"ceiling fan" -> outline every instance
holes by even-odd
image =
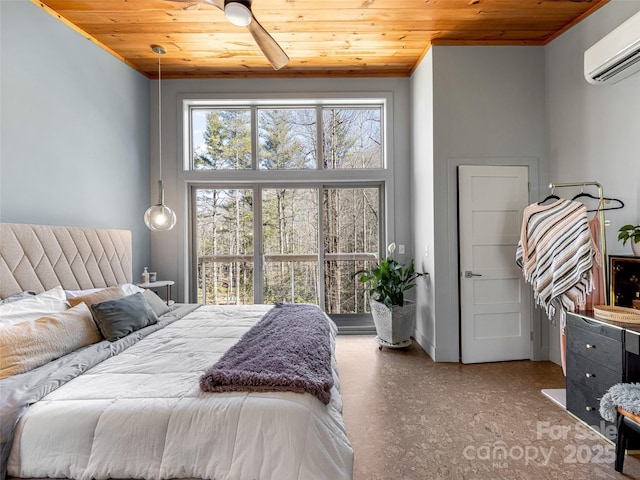
[[[252,0],[167,0],[171,1],[185,3],[199,3],[211,5],[223,11],[228,21],[235,25],[247,27],[254,39],[256,43],[275,70],[279,70],[289,62],[289,58],[285,52],[257,20],[253,14],[251,8]]]

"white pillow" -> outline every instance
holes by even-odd
[[[4,304],[13,302],[21,300],[26,298],[30,298],[36,295],[36,291],[24,291],[17,294],[15,294],[0,300],[0,304]]]
[[[69,299],[87,295],[101,290],[107,287],[104,287],[100,288],[96,288],[80,290],[64,290],[65,295],[67,300],[68,299]]]
[[[141,293],[145,291],[146,290],[136,285],[128,283],[129,284],[124,284],[120,285],[123,290],[127,296],[132,295],[136,293]]]
[[[0,325],[12,325],[21,322],[35,320],[39,318],[53,313],[66,311],[69,308],[64,291],[60,285],[52,289],[34,296],[6,304],[0,305]]]
[[[74,298],[87,295],[102,290],[109,287],[103,287],[99,288],[95,288],[82,290],[64,290],[67,299]],[[133,284],[129,284],[120,285],[126,296],[131,295],[136,293],[140,293],[145,290]]]

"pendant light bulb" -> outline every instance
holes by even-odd
[[[167,231],[172,229],[176,223],[176,216],[172,209],[164,204],[164,189],[162,180],[158,180],[159,196],[159,202],[147,209],[144,215],[144,222],[149,229],[153,231]]]
[[[175,212],[165,205],[159,204],[151,207],[145,212],[144,219],[146,226],[153,231],[166,231],[170,230],[175,226],[176,220]]]
[[[161,72],[160,55],[167,53],[164,48],[158,45],[151,45],[153,52],[158,54],[158,127],[159,149],[159,162],[160,178],[158,182],[159,196],[159,203],[148,208],[144,215],[144,221],[147,227],[153,231],[167,231],[172,229],[176,223],[176,216],[174,211],[164,204],[164,190],[162,176],[162,129],[161,116],[162,112],[161,105]]]

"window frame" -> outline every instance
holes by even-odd
[[[384,170],[388,169],[387,125],[388,99],[376,97],[368,98],[346,98],[341,100],[330,98],[321,100],[291,99],[263,99],[241,100],[189,99],[183,98],[181,102],[183,123],[182,147],[183,159],[182,163],[184,171],[199,172],[214,171],[218,172],[235,171],[272,171],[268,169],[261,169],[258,162],[259,144],[258,112],[262,109],[316,109],[316,146],[318,152],[322,152],[324,144],[323,117],[322,112],[327,108],[346,109],[380,109],[381,123],[380,127],[381,135],[381,166],[376,168],[346,169],[323,169],[321,158],[316,158],[316,168],[305,169],[275,170],[280,172],[284,171],[307,172],[316,170],[325,171],[343,170],[347,171],[356,170]],[[233,169],[194,169],[193,122],[192,110],[221,109],[246,109],[250,111],[251,124],[250,128],[251,142],[251,168],[239,170]]]
[[[379,232],[380,255],[385,253],[387,244],[393,240],[395,228],[394,215],[394,153],[393,122],[393,92],[346,92],[342,93],[272,94],[178,94],[178,106],[181,121],[178,125],[179,132],[177,145],[178,177],[185,203],[187,241],[185,245],[187,292],[188,301],[193,302],[197,300],[197,265],[195,245],[194,205],[195,187],[226,188],[245,188],[282,186],[301,187],[307,185],[311,187],[350,187],[380,186],[380,219]],[[360,106],[381,108],[381,168],[340,169],[322,169],[322,159],[318,159],[318,168],[306,170],[275,170],[259,169],[257,165],[257,107],[307,107],[314,106],[320,113],[324,107],[347,108]],[[252,107],[252,168],[240,170],[193,170],[192,165],[191,107],[210,107],[217,108]],[[356,332],[373,331],[373,325],[369,314],[342,314],[332,316],[343,330]],[[319,130],[317,141],[320,148],[324,140]],[[339,318],[349,319],[349,326],[343,329],[344,323]],[[262,278],[263,272],[254,271],[254,276]],[[263,221],[254,213],[254,223]],[[322,130],[322,121],[317,121],[317,129]]]
[[[324,189],[374,188],[378,190],[379,223],[378,228],[378,255],[387,250],[382,241],[386,216],[383,207],[385,203],[385,190],[383,182],[344,184],[346,183],[324,184],[301,184],[288,182],[288,184],[281,183],[251,184],[235,184],[211,183],[191,184],[189,196],[189,218],[191,227],[189,233],[190,247],[190,271],[196,278],[190,278],[190,292],[191,302],[197,301],[197,293],[199,286],[197,282],[197,275],[199,261],[195,219],[197,200],[197,191],[201,189],[234,190],[239,189],[252,191],[253,207],[253,252],[252,257],[254,261],[253,272],[254,277],[253,284],[255,304],[264,302],[264,278],[265,256],[277,257],[281,254],[272,254],[264,252],[263,238],[264,234],[263,221],[263,190],[285,187],[291,189],[296,188],[313,189],[317,190],[318,199],[318,218],[319,226],[323,226],[324,215],[322,201]],[[318,252],[314,256],[318,262],[318,296],[319,306],[324,309],[325,288],[324,283],[324,264],[327,259],[327,254],[324,249],[324,229],[319,227],[317,240]],[[219,254],[220,258],[227,258],[231,261],[238,256],[231,254]],[[347,318],[361,314],[332,314],[332,316]],[[347,253],[343,254],[328,254],[329,256],[343,255],[347,257],[354,254]]]

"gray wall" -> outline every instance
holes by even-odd
[[[595,86],[586,82],[583,75],[583,52],[621,23],[640,10],[640,1],[630,0],[614,0],[546,46],[547,121],[550,150],[550,169],[549,176],[554,182],[597,181],[603,185],[605,196],[619,198],[625,203],[624,209],[604,212],[611,225],[607,229],[607,253],[631,255],[629,243],[624,247],[617,240],[617,231],[620,226],[629,223],[640,224],[640,72],[614,85]],[[551,335],[551,359],[559,363],[559,346],[557,329],[553,327]],[[580,190],[565,190],[555,192],[564,196],[571,196]]]
[[[548,45],[546,49],[547,74],[546,78],[550,156],[550,178],[555,182],[597,180],[603,185],[605,195],[621,199],[626,204],[624,209],[606,212],[606,218],[612,222],[607,235],[608,253],[632,254],[628,243],[625,248],[617,239],[617,230],[623,223],[640,223],[640,72],[614,85],[595,86],[586,82],[583,75],[583,52],[632,15],[640,11],[640,1],[625,0],[611,2]]]
[[[611,224],[607,237],[609,254],[631,254],[615,238],[620,224],[640,222],[640,159],[640,75],[635,75],[614,86],[592,86],[583,79],[583,51],[640,9],[640,2],[635,0],[615,0],[544,47],[433,47],[411,77],[412,115],[412,139],[415,257],[432,276],[419,291],[416,339],[436,360],[457,361],[459,357],[456,166],[462,164],[528,164],[533,182],[531,201],[543,198],[549,193],[548,182],[598,181],[604,185],[605,195],[620,198],[627,206],[622,210],[606,212]],[[550,358],[559,362],[558,333],[536,309],[534,313],[534,358]],[[576,192],[564,190],[560,194],[569,196]]]
[[[416,173],[413,181],[416,198],[414,230],[415,255],[430,269],[433,291],[427,288],[423,297],[419,297],[416,338],[436,361],[459,361],[459,329],[456,167],[465,164],[504,165],[529,165],[534,188],[540,179],[545,180],[548,167],[547,158],[544,77],[544,49],[540,47],[433,47],[411,79],[412,99],[418,106],[412,127],[414,150],[412,154]],[[535,358],[544,355],[545,342],[539,322],[535,322]],[[429,129],[433,130],[432,152],[421,146]],[[418,206],[422,204],[434,212],[425,214]],[[433,188],[433,201],[425,191]],[[434,104],[429,106],[429,95]]]
[[[370,92],[374,94],[391,93],[393,105],[390,139],[392,143],[388,161],[394,163],[394,176],[392,184],[393,208],[391,221],[392,231],[387,232],[387,240],[406,245],[407,252],[412,252],[410,180],[410,125],[409,78],[379,79],[354,78],[346,79],[323,79],[291,79],[175,80],[162,80],[162,112],[163,172],[166,203],[177,212],[177,225],[172,231],[152,233],[152,267],[164,278],[170,278],[176,281],[176,296],[179,301],[186,299],[188,276],[187,252],[188,224],[188,202],[186,185],[190,182],[205,181],[215,182],[222,175],[218,172],[186,172],[183,167],[181,111],[183,98],[285,98],[295,96],[309,97],[314,94],[347,95],[351,92],[357,93]],[[153,153],[157,147],[157,130],[152,127],[152,179],[157,179],[159,174],[158,164]],[[157,125],[157,102],[153,102],[151,123]],[[157,82],[152,82],[152,97],[157,99]],[[155,182],[152,186],[152,192],[156,191]]]
[[[150,257],[150,236],[142,219],[149,202],[149,81],[27,0],[0,2],[1,40],[1,73],[0,218],[2,222],[30,223],[127,229],[132,231],[134,247],[134,281]]]

